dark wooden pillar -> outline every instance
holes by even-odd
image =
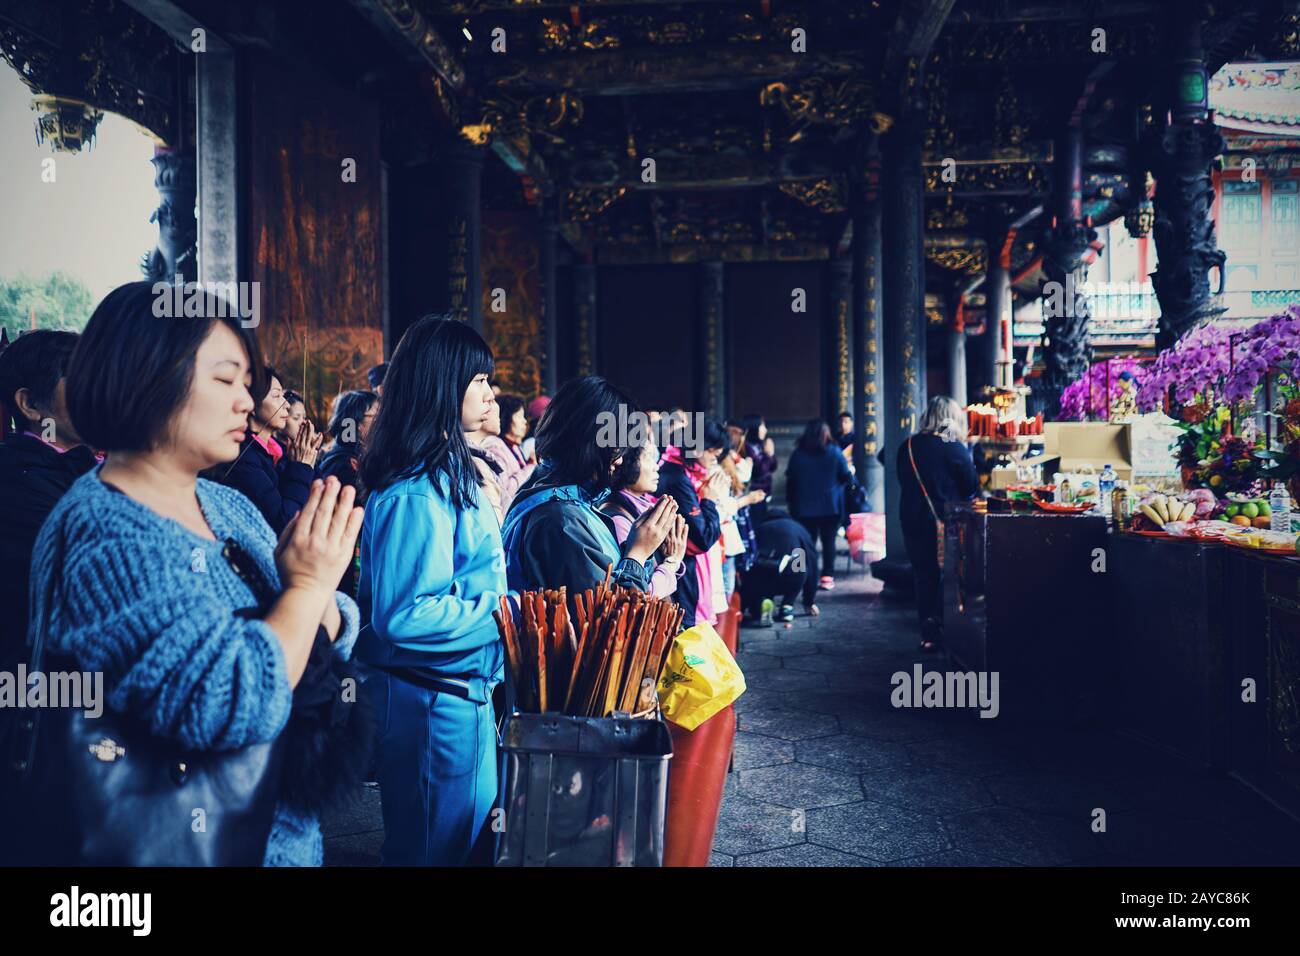
[[[558,385],[558,370],[559,354],[557,329],[558,325],[557,254],[557,245],[559,230],[554,199],[547,197],[543,201],[541,210],[539,264],[542,301],[543,338],[542,389],[546,394],[553,395]]]
[[[718,418],[726,417],[728,399],[726,377],[727,372],[724,348],[724,264],[720,262],[705,262],[700,264],[699,295],[702,371],[700,389],[699,410]]]
[[[881,161],[878,145],[873,141],[863,168],[855,176],[852,249],[853,323],[854,415],[856,439],[853,451],[857,474],[867,493],[871,511],[880,513],[885,507],[885,471],[878,458],[881,436],[882,387],[881,344],[881,236],[882,210],[880,198]]]
[[[842,411],[853,413],[852,401],[854,372],[852,338],[852,258],[837,258],[830,261],[830,294],[827,301],[827,329],[830,346],[830,374],[824,402],[826,420],[833,423]]]
[[[480,265],[481,206],[480,189],[484,153],[480,147],[458,144],[449,149],[443,161],[448,237],[446,271],[448,287],[448,311],[461,320],[469,322],[477,331],[483,332],[483,294]]]
[[[917,427],[926,401],[926,321],[924,309],[924,234],[922,150],[924,135],[923,113],[914,108],[904,112],[884,141],[884,159],[882,269],[884,280],[883,339],[885,411],[884,416],[887,558],[872,569],[889,586],[910,587],[910,569],[901,532],[899,489],[895,476],[898,452]]]
[[[597,268],[592,262],[575,263],[572,269],[575,362],[576,374],[582,376],[597,373],[597,342],[596,338],[597,320]]]

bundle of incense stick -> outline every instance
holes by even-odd
[[[675,636],[680,632],[684,612],[673,601],[610,585],[608,574],[605,583],[574,596],[572,620],[566,588],[521,593],[521,622],[517,628],[506,596],[495,614],[516,689],[516,705],[520,711],[603,717],[617,712],[642,712],[654,706],[658,679]]]

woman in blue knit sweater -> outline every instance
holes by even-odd
[[[109,453],[106,462],[78,480],[44,523],[33,557],[33,595],[52,587],[49,604],[33,610],[33,628],[46,626],[47,645],[90,671],[103,671],[108,707],[146,720],[153,733],[199,751],[234,749],[275,739],[285,728],[319,628],[323,626],[337,656],[349,656],[359,628],[354,602],[332,590],[352,555],[363,512],[353,506],[353,489],[316,481],[305,506],[278,542],[258,510],[240,493],[197,477],[202,470],[232,460],[238,453],[262,368],[255,339],[211,299],[204,318],[156,317],[150,282],[122,286],[105,297],[90,320],[68,371],[67,399],[71,418],[86,442]],[[266,849],[265,865],[321,865],[323,848],[318,819],[281,797]],[[250,557],[277,595],[259,618],[235,613],[258,605],[258,597],[225,557],[232,544]]]

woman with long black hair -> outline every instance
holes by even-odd
[[[374,702],[379,724],[377,780],[381,786],[385,839],[381,853],[384,864],[455,865],[485,861],[492,836],[485,825],[497,794],[497,749],[491,691],[503,678],[502,649],[492,614],[506,588],[498,520],[484,495],[465,432],[478,429],[491,412],[493,356],[482,338],[467,324],[441,316],[426,316],[407,330],[390,362],[384,382],[385,393],[361,461],[360,479],[368,496],[361,539],[361,571],[357,596],[363,623],[357,657],[378,672],[364,686]]]
[[[569,381],[560,388],[538,423],[537,448],[539,463],[533,476],[517,493],[506,516],[503,534],[510,588],[520,590],[567,587],[571,596],[603,582],[612,567],[612,582],[644,591],[649,589],[653,558],[674,526],[678,507],[671,497],[665,497],[637,519],[623,544],[619,543],[611,517],[597,509],[609,495],[612,478],[627,454],[638,454],[646,436],[633,434],[638,429],[618,428],[619,424],[638,421],[638,407],[630,396],[596,375]]]
[[[753,462],[750,480],[750,489],[764,491],[767,498],[771,497],[774,474],[779,464],[773,440],[768,434],[766,424],[762,416],[754,414],[747,414],[742,421],[745,431],[741,453]],[[756,522],[761,521],[767,506],[766,500],[751,506],[751,514]]]

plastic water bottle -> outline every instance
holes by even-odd
[[[1291,499],[1283,482],[1277,480],[1274,484],[1268,499],[1271,514],[1270,525],[1271,530],[1290,534],[1292,530],[1291,525]]]
[[[1119,477],[1110,464],[1106,464],[1098,479],[1098,510],[1104,513],[1109,510],[1114,488]]]

